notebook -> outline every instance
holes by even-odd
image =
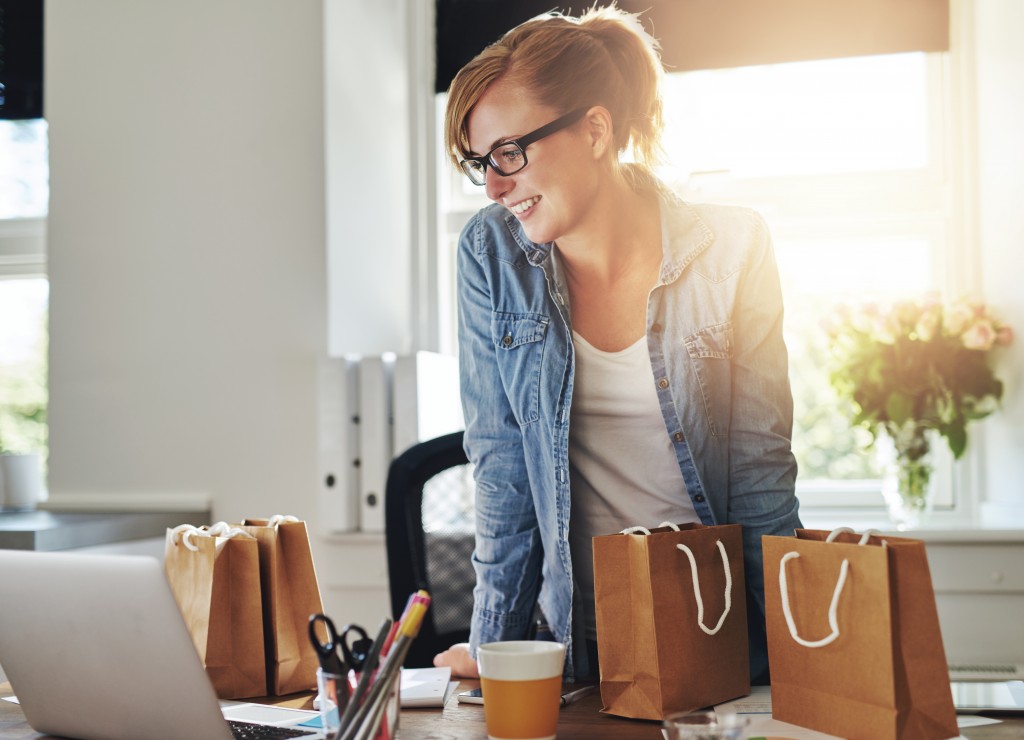
[[[243,734],[232,730],[197,654],[158,560],[147,557],[0,550],[0,662],[30,725],[38,732],[85,740],[176,740],[195,739],[230,740],[234,737],[302,736],[314,740],[323,736],[306,728],[291,727],[309,719],[311,713],[247,704],[232,706],[224,711],[236,717],[249,713],[257,721],[238,723]]]

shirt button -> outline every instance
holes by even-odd
[[[513,342],[513,338],[510,334],[503,337],[502,342],[506,347],[511,345]]]
[[[704,495],[700,494],[699,494],[694,497],[695,502],[702,503],[706,500],[705,499]]]
[[[669,385],[669,381],[665,378],[663,378],[658,381],[658,387],[662,389],[666,389]]]
[[[684,438],[682,433],[680,432],[676,432],[673,436],[674,440],[677,442],[682,442]]]
[[[651,327],[651,332],[654,333],[660,333],[662,330],[662,325],[659,323],[654,323]]]

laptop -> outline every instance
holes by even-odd
[[[308,712],[243,703],[225,704],[224,712],[196,651],[158,560],[150,557],[0,550],[0,663],[31,726],[38,732],[85,740],[175,740],[290,737],[323,738],[317,729],[295,726],[316,716]]]

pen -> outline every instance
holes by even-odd
[[[597,686],[591,685],[560,695],[560,706],[566,706],[576,702],[595,691]]]
[[[381,650],[381,656],[387,656],[403,622],[407,620],[415,604],[422,604],[429,606],[431,599],[428,591],[421,589],[409,596],[407,603],[399,619],[394,622]]]

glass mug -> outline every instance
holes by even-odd
[[[359,677],[352,673],[342,676],[317,668],[318,695],[317,700],[323,730],[326,738],[332,738],[339,729],[342,709],[347,706]],[[392,740],[396,735],[399,720],[400,704],[400,681],[396,679],[384,710],[384,715],[376,734],[372,736],[373,740]]]
[[[665,717],[663,724],[668,740],[741,740],[746,737],[744,730],[748,724],[748,718],[733,714],[718,715],[712,711],[700,711],[696,712],[683,712],[671,714]]]
[[[484,702],[485,718],[489,740],[553,740],[556,736],[561,693],[565,646],[561,643],[546,641],[507,641],[479,645],[477,657]]]

